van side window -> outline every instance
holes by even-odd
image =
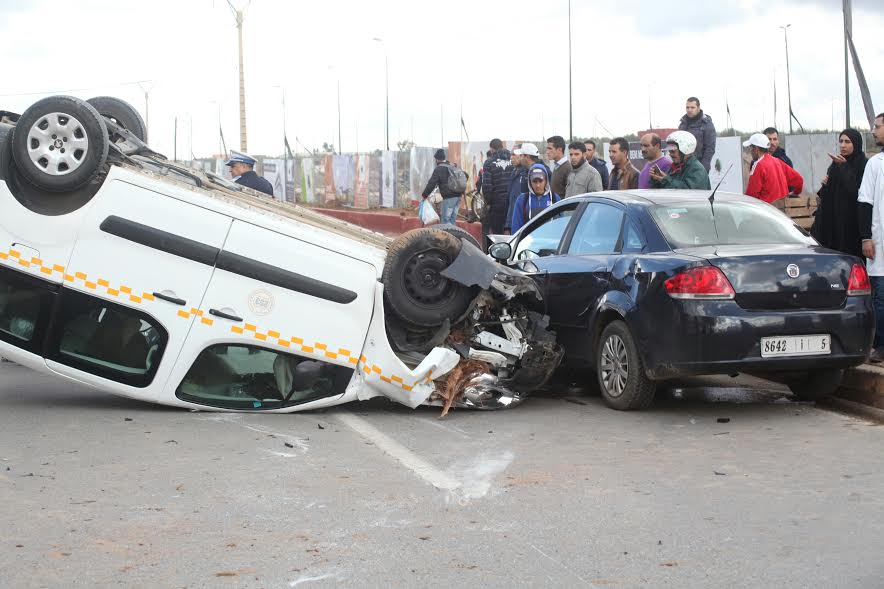
[[[0,340],[34,353],[39,353],[44,330],[50,314],[55,294],[51,285],[33,277],[15,271],[0,267]]]
[[[168,339],[167,331],[154,319],[142,312],[71,290],[64,290],[58,320],[59,325],[53,329],[55,341],[49,358],[69,366],[106,378],[137,387],[145,387],[150,384],[156,372]]]
[[[277,409],[343,394],[353,374],[353,369],[293,354],[249,346],[230,344],[218,344],[203,350],[196,359],[175,394],[181,400],[225,409]]]

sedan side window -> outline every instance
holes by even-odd
[[[623,216],[623,210],[605,203],[593,202],[588,205],[578,223],[568,249],[568,254],[602,254],[615,252],[620,235]]]
[[[514,255],[514,260],[521,260],[552,255],[557,253],[562,238],[576,209],[576,204],[572,207],[560,209],[557,213],[549,217],[538,225],[532,228],[530,232],[521,238],[516,248]]]
[[[646,244],[643,234],[634,221],[631,220],[626,222],[625,232],[622,249],[623,253],[635,253],[642,252]]]

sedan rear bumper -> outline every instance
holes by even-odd
[[[789,311],[745,311],[733,301],[670,300],[665,312],[639,322],[635,329],[649,379],[662,379],[687,375],[748,373],[805,372],[822,369],[841,369],[863,364],[871,351],[874,332],[874,315],[870,296],[847,297],[844,307],[837,309]],[[761,338],[768,337],[809,335],[826,334],[831,335],[831,353],[808,356],[786,356],[765,358],[761,356]]]

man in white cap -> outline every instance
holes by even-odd
[[[746,195],[754,197],[768,203],[772,203],[788,195],[790,191],[787,181],[779,160],[769,155],[770,142],[767,136],[761,133],[754,133],[747,141],[743,142],[743,146],[749,148],[753,162],[751,167],[749,180],[745,191]]]
[[[260,192],[273,196],[273,188],[270,182],[263,178],[257,175],[253,168],[258,161],[244,153],[231,150],[231,157],[225,164],[230,167],[231,175],[236,183]]]
[[[504,234],[511,234],[511,228],[513,213],[515,202],[519,195],[529,192],[528,171],[533,165],[539,163],[547,169],[547,177],[551,176],[551,172],[544,162],[542,162],[539,150],[535,144],[527,142],[516,145],[513,151],[514,157],[520,158],[519,162],[519,167],[515,169],[513,176],[513,180],[510,185],[509,201],[504,229]],[[515,180],[518,176],[518,186],[515,185]]]

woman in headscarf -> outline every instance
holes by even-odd
[[[862,148],[862,135],[854,129],[845,129],[839,136],[839,156],[829,155],[832,160],[818,194],[820,200],[811,233],[824,247],[861,257],[862,251],[857,218],[857,197],[867,160]]]

